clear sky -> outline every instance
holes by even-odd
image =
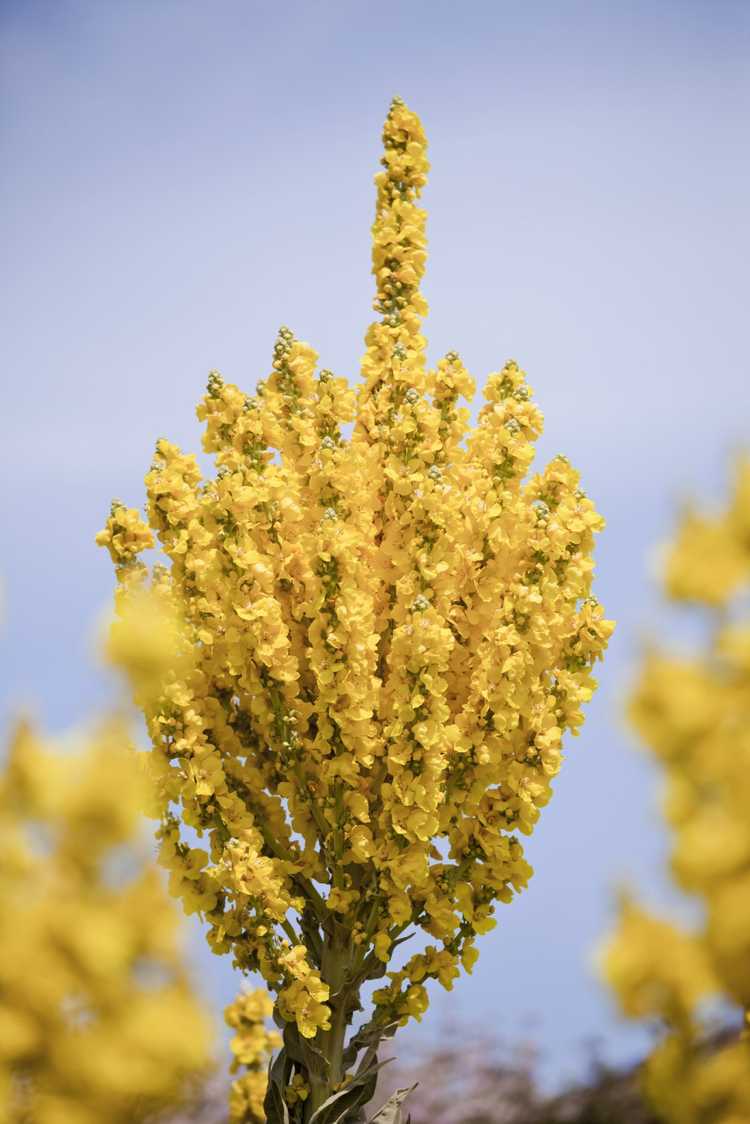
[[[480,962],[449,998],[437,993],[424,1035],[455,1010],[512,1040],[531,1032],[541,1044],[548,1078],[580,1072],[583,1041],[600,1036],[610,1059],[633,1057],[644,1039],[621,1025],[590,971],[591,950],[611,917],[613,886],[627,877],[658,901],[666,897],[654,776],[623,729],[622,698],[644,637],[664,629],[673,640],[690,632],[659,609],[653,578],[653,553],[686,495],[720,496],[730,455],[750,438],[748,338],[750,5],[742,0],[511,3],[474,0],[345,0],[263,3],[252,0],[0,0],[0,192],[2,219],[2,574],[6,597],[1,686],[5,716],[30,707],[50,730],[64,730],[112,694],[93,657],[94,627],[114,584],[109,559],[92,543],[114,495],[139,506],[156,436],[198,451],[200,435],[193,411],[211,367],[250,391],[268,373],[275,332],[283,322],[319,349],[322,364],[355,379],[370,311],[369,236],[382,121],[395,92],[420,114],[430,141],[428,301],[430,360],[455,347],[479,382],[512,355],[526,369],[547,420],[540,457],[566,452],[609,522],[598,551],[598,595],[619,625],[582,738],[572,742],[553,800],[527,850],[538,874],[484,942]],[[231,971],[194,942],[203,987],[219,1009],[232,995]]]

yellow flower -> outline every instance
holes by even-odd
[[[406,1010],[409,1015],[420,1021],[422,1016],[428,1007],[428,999],[426,991],[424,987],[420,985],[413,985],[406,990],[405,1001]]]
[[[285,1088],[285,1097],[289,1105],[293,1105],[298,1101],[305,1101],[308,1097],[310,1093],[310,1087],[301,1074],[295,1074],[290,1084]]]

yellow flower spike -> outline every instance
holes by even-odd
[[[153,577],[178,619],[185,665],[174,664],[153,697],[138,691],[133,654],[121,654],[146,716],[161,810],[161,858],[186,909],[204,916],[211,948],[267,981],[286,1042],[265,1107],[282,1117],[285,1089],[303,1123],[347,1077],[352,1062],[345,1046],[362,985],[380,975],[412,925],[438,943],[376,991],[367,1042],[426,1010],[428,979],[450,989],[462,965],[472,970],[475,936],[494,927],[496,902],[509,902],[531,877],[518,836],[530,833],[550,795],[566,732],[577,733],[595,686],[591,667],[602,657],[612,627],[591,595],[593,541],[603,524],[565,457],[528,476],[543,421],[521,369],[513,360],[488,378],[476,427],[469,424],[474,382],[454,350],[428,372],[422,323],[428,309],[420,290],[426,263],[426,214],[418,205],[429,167],[425,134],[418,117],[396,97],[385,121],[372,238],[376,320],[367,331],[359,387],[317,366],[317,354],[286,327],[278,331],[269,373],[249,395],[212,371],[198,412],[217,471],[203,479],[194,459],[162,438],[147,480],[149,525],[144,531],[119,505],[100,541],[113,549],[121,582],[148,584],[137,554],[154,532],[169,563]],[[259,1088],[245,1075],[232,1093],[232,1119],[244,1119]],[[189,847],[182,822],[204,837],[205,847]]]
[[[234,1074],[243,1069],[242,1075],[233,1082],[230,1093],[230,1121],[234,1124],[264,1124],[263,1102],[266,1094],[268,1064],[272,1054],[281,1044],[281,1036],[278,1032],[267,1030],[266,1023],[273,1011],[273,1002],[265,989],[242,992],[226,1009],[224,1014],[226,1023],[237,1031],[230,1044],[233,1057],[230,1070]]]

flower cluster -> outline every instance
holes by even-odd
[[[210,1022],[188,987],[176,938],[177,919],[154,864],[145,863],[137,842],[145,778],[124,746],[124,732],[112,723],[102,728],[87,747],[74,753],[46,745],[27,726],[19,729],[11,743],[0,783],[0,1116],[11,1124],[32,1121],[36,1124],[134,1124],[178,1097],[189,1075],[199,1076],[209,1059]]]
[[[476,960],[475,937],[493,927],[496,902],[509,902],[531,876],[519,836],[531,833],[559,768],[563,733],[577,733],[595,685],[591,666],[601,657],[613,627],[591,594],[593,536],[604,524],[564,456],[528,476],[543,421],[522,371],[514,361],[488,377],[476,427],[468,426],[474,382],[454,351],[428,371],[420,325],[427,308],[418,288],[426,263],[425,215],[416,202],[427,177],[426,142],[419,119],[397,98],[386,119],[373,236],[377,321],[369,328],[359,388],[316,366],[317,354],[285,327],[278,334],[269,375],[248,395],[213,372],[197,414],[206,426],[202,449],[215,458],[216,474],[204,477],[195,457],[160,439],[147,483],[148,526],[118,503],[98,538],[116,562],[121,609],[148,581],[139,553],[156,536],[169,567],[154,567],[152,583],[179,614],[186,663],[165,680],[159,698],[141,699],[153,745],[153,772],[162,797],[161,857],[186,908],[206,917],[210,945],[245,971],[259,971],[276,995],[279,1018],[332,1059],[327,1089],[343,1080],[341,1050],[362,983],[382,974],[408,926],[420,927],[438,943],[411,960],[379,990],[370,1034],[421,1015],[428,1003],[424,983],[435,978],[447,986]],[[188,846],[183,824],[208,839],[207,849]],[[322,1096],[313,1079],[312,1107]]]
[[[671,867],[679,887],[701,900],[705,921],[691,932],[649,914],[629,899],[624,904],[619,928],[605,950],[604,969],[628,1017],[653,1017],[664,1021],[669,1032],[646,1064],[647,1090],[663,1119],[679,1124],[732,1124],[750,1118],[750,1042],[740,1037],[716,1052],[702,1049],[701,1001],[716,996],[747,1011],[750,1007],[750,638],[750,621],[738,611],[737,595],[750,591],[750,459],[739,463],[736,484],[727,510],[714,518],[688,512],[666,561],[666,588],[673,599],[705,606],[713,627],[705,650],[691,658],[654,652],[648,656],[631,703],[631,720],[664,769],[667,781],[665,815],[674,835]]]
[[[265,1024],[273,1009],[272,1001],[264,988],[243,993],[225,1010],[225,1020],[236,1032],[230,1044],[233,1057],[231,1072],[236,1073],[242,1068],[245,1072],[232,1083],[229,1107],[231,1124],[263,1124],[265,1118],[263,1107],[267,1085],[267,1069],[272,1052],[281,1045],[281,1035],[275,1031],[267,1031]]]

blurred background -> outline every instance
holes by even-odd
[[[611,921],[616,885],[632,881],[657,905],[670,901],[656,777],[625,729],[620,707],[645,640],[657,635],[672,645],[689,642],[697,624],[660,608],[654,577],[656,555],[684,498],[719,496],[731,456],[750,436],[747,312],[750,68],[750,6],[743,0],[633,0],[629,3],[344,0],[262,3],[251,0],[0,0],[3,431],[0,449],[3,526],[2,710],[4,723],[26,709],[55,732],[79,721],[114,693],[95,660],[95,626],[111,600],[112,566],[93,541],[114,496],[139,507],[156,436],[198,452],[201,434],[193,413],[211,367],[249,391],[268,373],[276,330],[284,323],[318,349],[322,364],[355,380],[370,311],[369,236],[382,122],[394,93],[421,115],[430,143],[428,302],[429,360],[456,348],[479,384],[511,356],[526,369],[547,422],[539,456],[568,455],[609,524],[599,544],[597,594],[618,626],[582,736],[571,741],[552,802],[527,847],[536,877],[483,943],[479,964],[449,997],[438,991],[418,1037],[441,1037],[446,1021],[480,1024],[500,1040],[536,1042],[548,1089],[581,1075],[593,1041],[607,1062],[628,1064],[645,1050],[644,1030],[621,1023],[592,969],[592,950]],[[232,969],[210,953],[193,925],[192,954],[199,986],[218,1013],[235,994]]]

